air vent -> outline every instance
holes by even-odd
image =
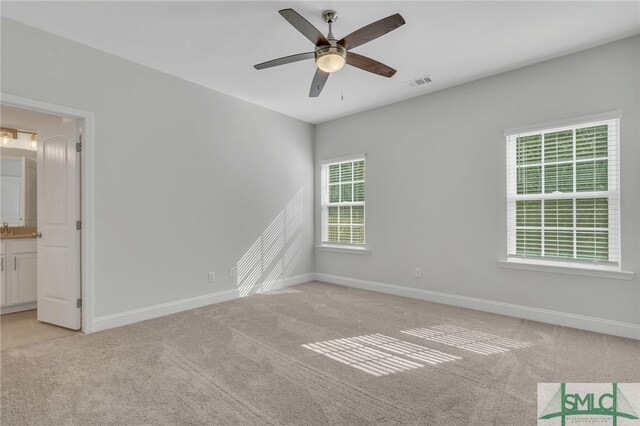
[[[412,87],[416,87],[424,85],[431,82],[432,80],[427,76],[423,77],[422,77],[408,81],[407,84]]]

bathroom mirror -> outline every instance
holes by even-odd
[[[36,151],[26,149],[6,147],[0,147],[0,181],[1,189],[0,212],[0,223],[8,223],[10,227],[37,226],[37,160]]]

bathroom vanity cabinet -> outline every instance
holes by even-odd
[[[0,241],[1,250],[0,273],[0,304],[2,313],[16,312],[22,310],[32,309],[36,308],[37,292],[37,244],[35,239],[27,238],[23,239],[7,239]]]

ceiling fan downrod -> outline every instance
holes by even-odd
[[[328,37],[327,36],[328,41],[333,42],[334,45],[336,41],[333,35],[332,30],[332,24],[337,21],[338,17],[338,13],[336,11],[332,10],[325,10],[322,15],[329,28]]]

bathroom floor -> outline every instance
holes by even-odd
[[[74,334],[79,332],[37,321],[37,310],[31,310],[8,314],[5,314],[0,317],[0,350],[17,347],[31,343],[47,341],[55,338]]]

